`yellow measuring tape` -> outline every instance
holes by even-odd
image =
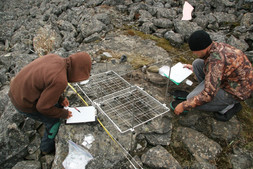
[[[88,105],[87,103],[80,95],[70,83],[68,83],[68,85],[79,97],[85,104],[87,107]]]

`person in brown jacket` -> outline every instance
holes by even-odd
[[[57,134],[60,123],[60,119],[66,119],[72,116],[71,112],[63,108],[64,107],[69,105],[68,99],[62,96],[69,82],[80,82],[89,78],[91,69],[91,56],[85,52],[79,52],[74,54],[73,54],[66,58],[61,57],[55,54],[49,54],[42,57],[38,58],[27,65],[19,72],[11,82],[10,89],[8,94],[12,103],[18,112],[36,120],[43,122],[45,126],[45,130],[43,138],[42,137],[40,148],[42,152],[46,154],[54,151],[55,147],[54,137]]]
[[[253,70],[252,65],[245,54],[240,50],[234,47],[224,43],[219,43],[211,40],[209,34],[202,30],[199,30],[192,33],[188,42],[190,48],[193,53],[200,58],[194,61],[192,65],[187,65],[185,66],[193,71],[199,81],[199,85],[188,95],[186,100],[182,102],[180,101],[175,101],[171,103],[171,107],[177,115],[186,110],[195,109],[214,112],[215,118],[221,121],[227,121],[242,109],[240,102],[245,100],[252,96],[253,88]]]

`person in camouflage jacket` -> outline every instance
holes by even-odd
[[[187,96],[187,100],[180,103],[176,106],[174,111],[177,115],[183,112],[183,111],[195,108],[199,110],[215,112],[215,119],[223,121],[227,121],[233,117],[238,112],[243,108],[239,102],[251,97],[253,89],[253,72],[252,65],[245,54],[240,50],[234,47],[224,43],[220,43],[212,41],[208,33],[202,30],[193,32],[188,42],[190,48],[199,58],[194,61],[191,65],[186,65],[187,68],[192,69],[200,84]]]

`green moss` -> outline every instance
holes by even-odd
[[[190,64],[196,58],[192,53],[189,49],[188,44],[184,44],[179,48],[173,47],[170,43],[169,41],[164,38],[161,38],[153,35],[147,34],[144,33],[133,29],[126,29],[124,34],[127,35],[134,36],[138,36],[142,38],[143,39],[149,39],[155,41],[157,46],[161,47],[162,48],[167,51],[172,58],[172,59],[174,63],[179,62],[186,63]]]

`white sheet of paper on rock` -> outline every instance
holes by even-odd
[[[183,6],[183,16],[181,20],[191,20],[192,18],[192,12],[194,8],[193,8],[191,4],[189,4],[186,0]]]
[[[95,107],[91,106],[86,106],[82,107],[78,107],[74,108],[75,107],[68,107],[64,109],[67,109],[72,112],[72,117],[70,117],[70,118],[66,120],[66,124],[81,123],[89,122],[93,122],[95,121],[96,111]]]

